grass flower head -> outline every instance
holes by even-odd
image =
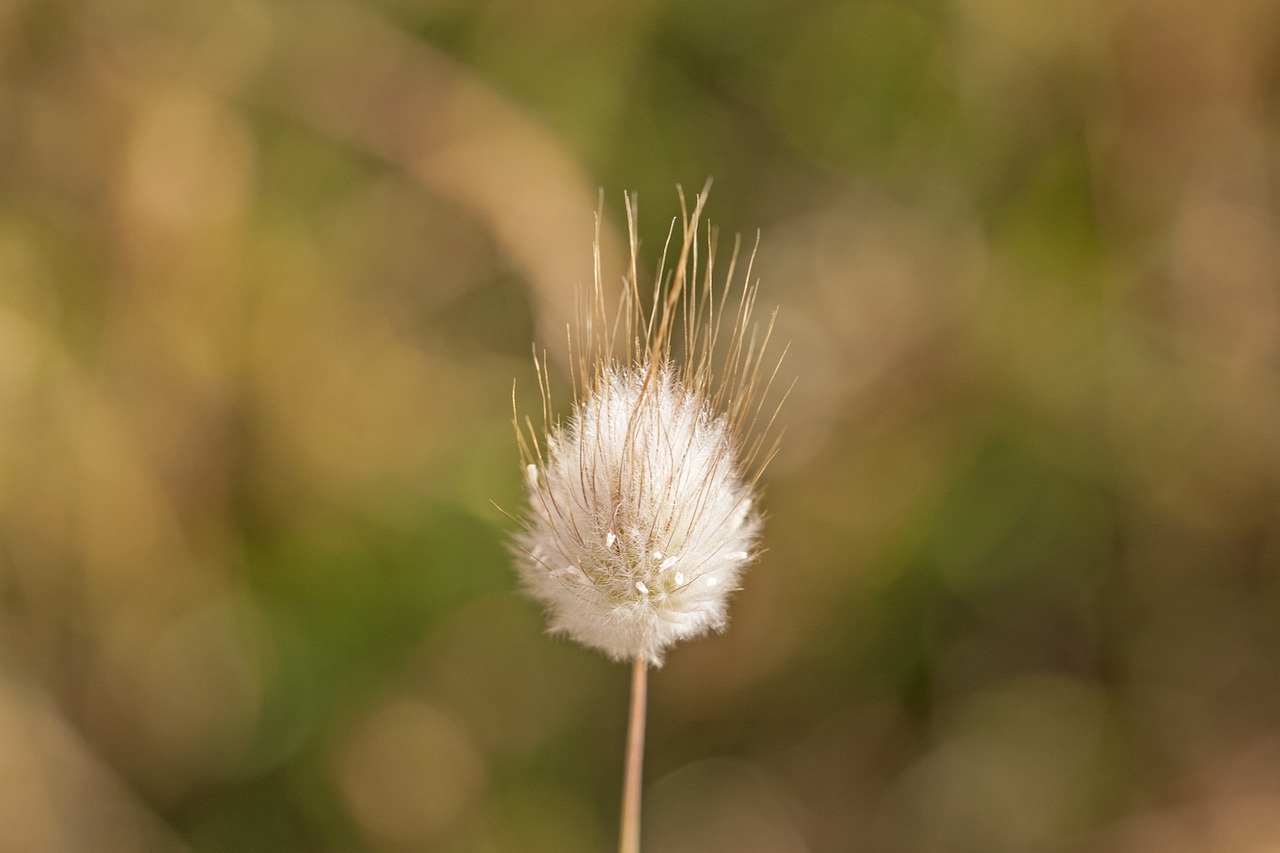
[[[762,409],[778,367],[762,370],[771,322],[760,332],[751,321],[756,292],[749,259],[740,284],[735,284],[740,249],[737,240],[721,285],[715,285],[715,231],[707,227],[705,241],[698,239],[705,191],[689,212],[683,198],[679,248],[670,272],[660,269],[647,301],[638,284],[635,205],[628,199],[631,263],[619,297],[611,303],[601,283],[598,233],[595,284],[577,331],[569,333],[574,389],[573,411],[565,423],[552,417],[546,359],[537,359],[544,413],[542,429],[516,417],[531,508],[517,537],[517,567],[525,590],[548,609],[550,628],[616,658],[658,665],[670,645],[725,627],[729,596],[756,555],[761,524],[755,493],[758,478],[772,451],[764,445],[774,418]],[[674,245],[674,223],[666,248]]]

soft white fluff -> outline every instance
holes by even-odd
[[[740,473],[727,420],[712,410],[707,400],[677,382],[670,367],[650,372],[645,364],[603,370],[576,406],[568,424],[551,435],[540,463],[527,465],[527,482],[532,510],[519,540],[518,569],[525,588],[550,611],[551,628],[622,661],[639,657],[657,666],[669,645],[725,626],[728,597],[753,554],[760,525],[749,486]]]

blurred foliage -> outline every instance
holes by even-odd
[[[615,282],[624,262],[623,190],[639,192],[643,262],[656,268],[678,198],[715,176],[710,206],[726,260],[733,233],[762,237],[754,271],[789,349],[785,445],[767,476],[767,553],[749,575],[727,634],[679,649],[652,681],[645,846],[649,851],[1097,851],[1245,853],[1280,846],[1280,159],[1280,6],[1266,0],[1013,3],[1003,0],[589,2],[10,0],[0,17],[0,851],[591,851],[612,845],[622,756],[626,673],[543,631],[541,614],[517,595],[505,544],[522,503],[510,399],[536,400],[531,344],[562,365],[563,327],[590,272],[593,217],[602,197],[605,275]]]

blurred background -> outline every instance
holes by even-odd
[[[645,850],[741,853],[1091,851],[1255,853],[1280,849],[1280,11],[1272,0],[888,0],[545,2],[433,0],[8,0],[0,5],[0,851],[602,851],[614,845],[628,673],[543,630],[542,614],[517,594],[506,546],[522,501],[510,393],[534,406],[533,341],[558,354],[575,289],[590,281],[593,217],[603,188],[605,269],[613,282],[624,261],[623,191],[638,191],[644,275],[652,275],[678,199],[715,177],[707,216],[721,227],[723,261],[734,233],[761,240],[755,271],[788,352],[784,448],[766,476],[766,554],[748,575],[727,634],[677,649],[651,682]]]

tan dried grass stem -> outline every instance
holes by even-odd
[[[642,769],[645,733],[645,716],[647,700],[647,664],[641,656],[633,660],[631,695],[625,768],[619,853],[639,853]]]

